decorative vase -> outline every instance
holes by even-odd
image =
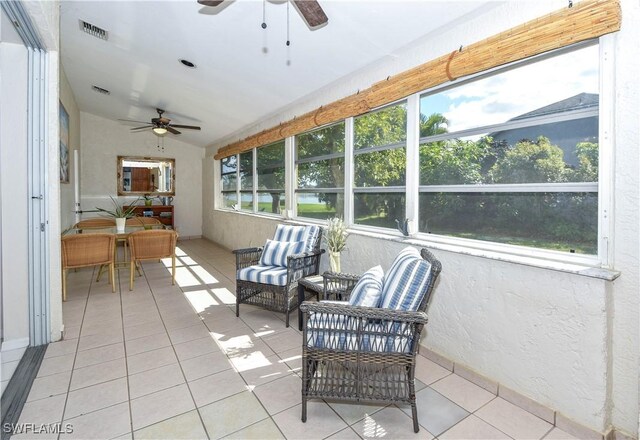
[[[339,273],[340,271],[340,252],[330,251],[329,252],[329,258],[330,270],[333,272]]]
[[[122,217],[123,218],[117,218],[115,219],[116,223],[116,231],[119,232],[125,232],[126,218]]]

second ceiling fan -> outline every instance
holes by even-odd
[[[309,28],[312,30],[322,27],[328,23],[328,18],[322,8],[316,0],[286,0],[291,2],[297,10]],[[199,4],[206,6],[216,7],[226,1],[233,1],[231,0],[197,0]]]
[[[133,120],[119,119],[120,121],[141,123],[146,124],[142,126],[131,128],[131,131],[140,131],[150,129],[158,136],[162,136],[168,132],[177,135],[181,133],[177,128],[184,129],[201,130],[201,127],[188,125],[176,124],[172,124],[170,119],[163,116],[164,110],[157,108],[158,118],[152,118],[150,122],[134,121]]]

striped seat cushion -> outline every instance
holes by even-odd
[[[305,243],[304,252],[309,252],[313,251],[320,231],[320,227],[315,225],[309,226],[278,225],[274,237],[274,241],[295,242],[301,241]]]
[[[384,274],[382,267],[378,265],[365,272],[354,287],[349,298],[349,304],[354,306],[375,307],[379,306],[382,293]]]
[[[384,280],[382,292],[382,298],[380,307],[396,310],[413,311],[417,310],[426,292],[426,288],[431,278],[431,264],[420,256],[420,254],[415,248],[407,247],[397,256],[392,265]]]
[[[254,265],[238,270],[236,276],[238,280],[241,280],[280,286],[285,286],[287,283],[287,268],[276,266],[270,266]]]
[[[287,267],[287,260],[288,256],[299,254],[304,252],[305,243],[302,241],[292,242],[267,240],[260,258],[260,265],[265,266],[276,266]]]

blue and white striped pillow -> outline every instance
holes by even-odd
[[[378,265],[365,272],[354,287],[349,298],[349,304],[355,306],[374,307],[378,307],[382,293],[384,274],[382,267]]]
[[[304,252],[305,243],[303,241],[291,242],[277,241],[268,239],[263,249],[260,261],[260,265],[267,266],[276,266],[287,267],[287,256],[294,255]]]
[[[426,292],[426,288],[431,278],[431,264],[422,258],[417,250],[408,246],[395,259],[383,283],[381,307],[397,310],[416,311],[422,301]]]
[[[277,226],[274,236],[274,241],[293,242],[301,241],[305,243],[304,250],[305,252],[309,252],[313,251],[318,235],[320,231],[320,227],[315,225],[309,226],[303,226],[283,225],[281,224]]]

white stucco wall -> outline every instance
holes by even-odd
[[[61,65],[59,70],[60,100],[69,116],[69,183],[60,183],[60,221],[61,229],[64,230],[70,227],[75,223],[74,201],[75,169],[77,165],[74,161],[73,150],[79,150],[80,144],[80,113],[74,95]]]
[[[616,89],[615,122],[613,133],[615,140],[614,169],[614,199],[615,209],[612,217],[614,222],[613,249],[613,263],[616,269],[622,272],[622,276],[614,283],[611,296],[613,317],[612,322],[612,424],[629,433],[638,436],[640,357],[640,263],[639,258],[640,242],[639,238],[640,166],[640,82],[640,60],[638,43],[640,39],[640,3],[632,0],[622,0],[622,31],[615,35],[615,77]]]
[[[638,257],[640,246],[638,231],[639,169],[638,143],[640,126],[637,79],[640,75],[637,52],[638,30],[638,4],[632,0],[622,0],[623,28],[614,38],[615,74],[615,149],[612,163],[614,210],[609,213],[614,223],[609,242],[612,247],[612,267],[623,274],[614,283],[578,275],[441,250],[434,251],[443,262],[443,271],[430,308],[430,320],[423,345],[551,408],[588,427],[603,432],[612,424],[618,429],[637,437],[638,430],[639,344],[639,278]],[[204,218],[203,235],[231,249],[261,244],[272,235],[277,220],[214,210],[214,161],[210,158],[220,146],[245,137],[352,93],[388,76],[449,52],[460,45],[466,45],[567,5],[564,1],[550,2],[510,2],[487,10],[485,14],[469,19],[417,42],[396,58],[383,61],[311,95],[263,121],[258,121],[210,148],[204,163],[205,185],[203,189]],[[378,263],[386,268],[403,243],[353,234],[343,257],[343,270],[358,273]]]
[[[110,195],[115,197],[117,193],[116,179],[117,171],[117,156],[135,156],[175,158],[176,194],[174,198],[174,225],[182,237],[202,236],[202,162],[204,155],[204,149],[180,141],[170,135],[164,137],[164,151],[158,149],[158,138],[149,131],[132,133],[129,126],[85,112],[80,112],[81,134],[81,205],[83,210],[92,210],[97,206],[111,208]]]

